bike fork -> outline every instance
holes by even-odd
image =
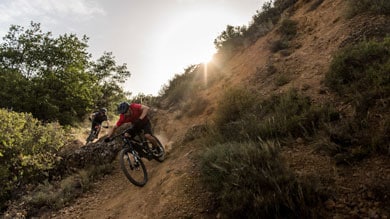
[[[132,155],[134,159],[134,163],[131,162],[128,153],[125,154],[125,158],[128,162],[130,166],[130,167],[132,170],[137,169],[139,169],[139,159],[137,155],[135,154],[133,153],[135,152],[131,152]]]

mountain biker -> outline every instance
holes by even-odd
[[[99,111],[95,112],[90,115],[89,120],[92,121],[91,130],[91,134],[94,130],[95,131],[97,125],[101,126],[104,121],[106,121],[108,125],[103,127],[108,128],[109,126],[109,120],[107,115],[107,109],[105,108],[100,108]],[[98,137],[100,130],[101,129],[99,129],[95,137],[95,139],[98,138]]]
[[[109,130],[107,138],[106,137],[105,142],[108,142],[112,140],[111,137],[117,128],[124,124],[130,123],[134,125],[133,131],[136,132],[143,130],[146,138],[152,143],[153,147],[158,147],[158,143],[154,137],[151,128],[151,123],[148,117],[148,112],[150,108],[148,106],[136,103],[129,104],[128,102],[123,102],[118,105],[117,111],[120,115],[118,120],[111,130]],[[130,135],[133,133],[129,133]]]

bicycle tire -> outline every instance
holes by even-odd
[[[90,134],[86,140],[86,144],[87,144],[93,141],[95,137],[95,132],[94,132],[90,133]]]
[[[133,184],[140,187],[144,186],[146,184],[148,180],[148,176],[146,168],[141,158],[137,155],[135,155],[131,153],[129,148],[125,148],[120,151],[120,152],[119,156],[121,169],[128,180]],[[127,158],[124,157],[127,155]],[[137,164],[135,160],[137,160]]]
[[[153,158],[158,161],[161,162],[163,162],[165,160],[165,156],[166,154],[164,146],[162,145],[160,141],[157,137],[153,135],[154,139],[155,138],[157,143],[159,144],[157,153],[159,154],[161,151],[161,155],[154,154],[156,153],[152,150],[153,154]],[[151,147],[153,145],[149,142],[147,142],[150,144]]]

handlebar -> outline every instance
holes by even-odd
[[[130,126],[119,134],[115,135],[116,136],[109,138],[112,140],[118,137],[123,135],[127,132],[134,128],[134,126],[132,123]]]

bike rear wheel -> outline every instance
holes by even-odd
[[[148,142],[151,148],[154,159],[160,162],[163,162],[165,159],[165,155],[166,155],[164,146],[161,143],[157,137],[153,135],[153,136],[156,140],[157,144],[158,142],[158,147],[153,149],[153,145],[149,142]]]
[[[148,177],[146,168],[141,158],[137,155],[132,154],[130,150],[131,149],[125,148],[120,151],[119,160],[120,158],[120,164],[121,168],[125,175],[128,180],[135,185],[141,187],[145,185],[148,180]]]

